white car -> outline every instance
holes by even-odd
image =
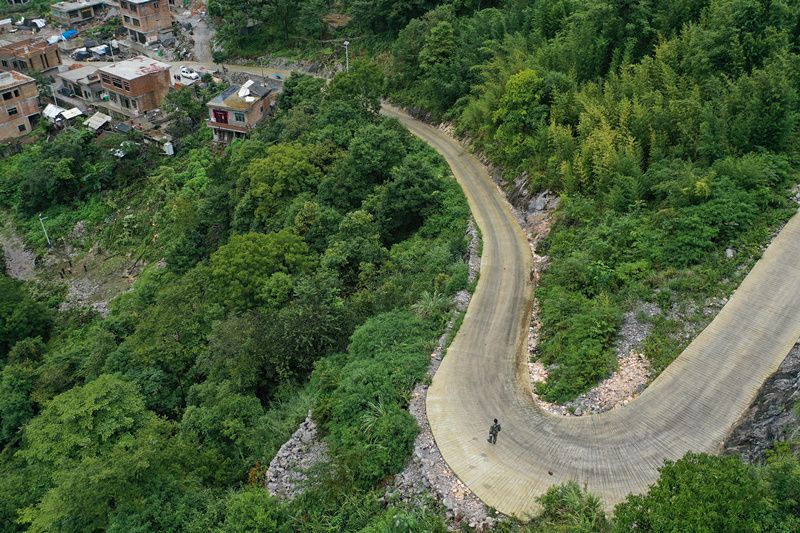
[[[188,67],[181,67],[180,72],[181,77],[188,78],[186,79],[196,80],[200,79],[200,75],[192,69]]]

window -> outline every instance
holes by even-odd
[[[18,111],[16,107],[9,107],[7,110],[7,112],[9,116],[17,115],[18,113]]]
[[[245,117],[244,113],[239,112],[235,112],[234,115],[234,120],[238,122],[243,122],[245,121]]]
[[[15,97],[19,97],[20,96],[20,92],[19,89],[14,89],[14,95]]]
[[[140,21],[137,19],[132,19],[132,20],[134,26],[139,27],[140,25]]]
[[[22,124],[18,125],[18,129],[21,133],[22,132],[26,131],[26,127],[25,124]]]
[[[10,91],[3,93],[3,100],[10,100],[12,97],[12,92]]]
[[[5,60],[0,60],[0,65],[1,63],[3,67],[8,67],[8,62]]]
[[[129,91],[130,91],[130,85],[129,81],[125,80],[123,80],[123,86],[124,90]]]
[[[153,5],[154,8],[157,9],[159,8],[159,2],[154,2]]]
[[[112,83],[114,87],[120,88],[124,87],[122,85],[122,80],[118,78],[114,77],[116,78],[112,78]]]
[[[131,18],[129,16],[125,15],[124,18],[124,22],[129,23],[131,22]]]

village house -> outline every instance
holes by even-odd
[[[71,26],[91,20],[102,14],[107,8],[106,0],[79,0],[77,1],[59,1],[51,6],[51,15],[54,21],[66,26]]]
[[[159,107],[170,89],[170,65],[142,56],[138,56],[128,60],[117,62],[99,69],[101,85],[108,97],[95,104],[109,111],[111,116],[133,117]]]
[[[27,134],[35,127],[41,115],[38,99],[38,90],[34,79],[16,71],[0,73],[0,141],[19,137]]]
[[[61,65],[61,58],[58,47],[45,41],[32,38],[7,44],[0,48],[0,70],[15,70],[26,73],[32,73],[47,72]]]
[[[90,106],[102,101],[105,92],[101,84],[100,74],[97,67],[91,66],[82,66],[54,74],[56,82],[53,88],[53,98],[57,104],[75,106],[87,111]]]
[[[171,35],[172,29],[172,17],[167,0],[120,0],[120,12],[123,27],[127,30],[130,40],[137,43],[146,45],[159,41],[166,36]]]
[[[229,143],[237,138],[243,138],[261,121],[274,111],[276,95],[280,92],[280,85],[259,83],[250,80],[241,86],[233,85],[208,102],[209,114],[208,127],[212,128],[215,142]]]

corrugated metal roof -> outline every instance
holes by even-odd
[[[100,112],[97,112],[88,119],[83,122],[83,124],[91,129],[96,131],[101,128],[106,124],[111,122],[112,118],[110,116]]]

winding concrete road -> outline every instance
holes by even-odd
[[[644,493],[657,478],[664,459],[678,459],[689,451],[716,453],[730,429],[750,405],[764,381],[774,373],[800,335],[800,216],[792,218],[713,322],[691,344],[638,398],[623,408],[591,417],[561,418],[538,409],[532,402],[524,349],[533,290],[529,281],[532,259],[528,243],[501,194],[479,161],[443,132],[387,106],[383,113],[397,118],[416,135],[441,152],[464,190],[483,237],[480,280],[462,325],[427,393],[427,413],[437,445],[450,468],[487,504],[504,513],[523,516],[539,511],[535,499],[551,486],[574,480],[600,496],[609,508],[631,493]],[[499,418],[503,428],[495,447],[487,442],[488,429],[493,417]]]

